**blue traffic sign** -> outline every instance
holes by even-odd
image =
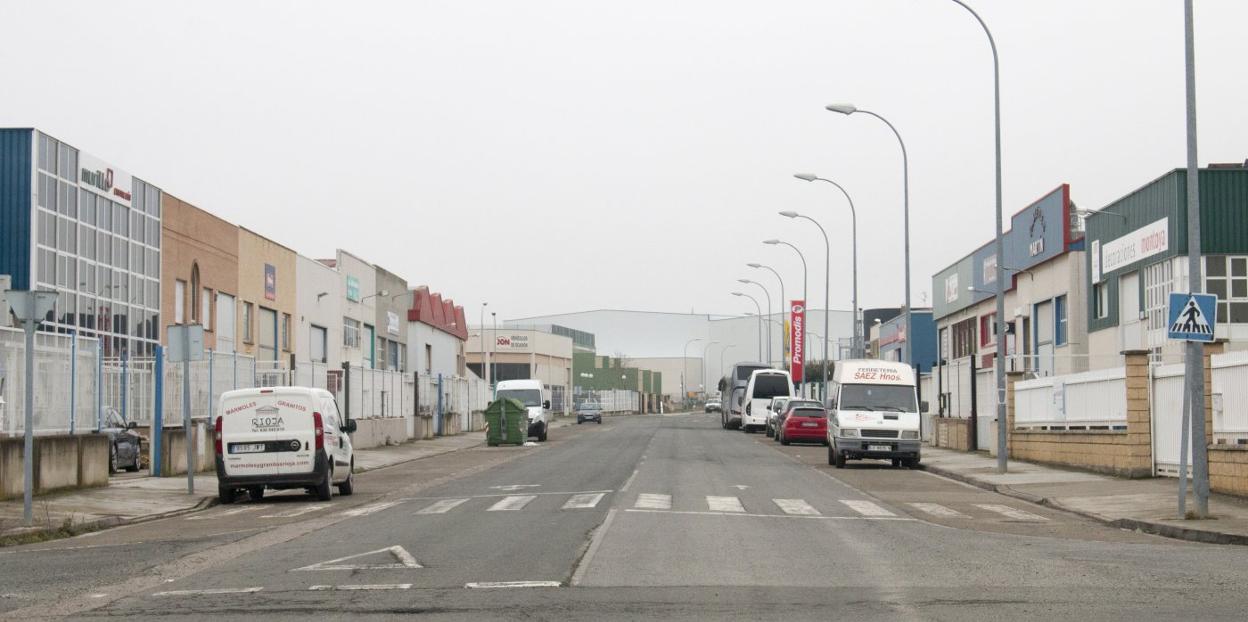
[[[1213,342],[1215,337],[1217,296],[1210,294],[1169,293],[1168,326],[1167,338],[1172,339],[1190,341]]]

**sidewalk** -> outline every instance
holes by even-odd
[[[111,479],[110,486],[37,496],[33,502],[34,527],[22,527],[23,503],[22,498],[0,501],[0,541],[10,537],[40,534],[65,535],[179,515],[204,509],[217,503],[217,482],[214,474],[198,474],[195,478],[195,495],[186,494],[186,476],[164,478],[142,477],[118,477]],[[461,435],[409,442],[401,445],[358,450],[356,454],[356,472],[361,473],[411,461],[482,445],[485,441],[485,432],[470,432]]]
[[[1177,518],[1178,479],[1160,478],[1134,480],[1010,460],[1007,474],[998,474],[996,459],[983,454],[963,452],[924,446],[921,468],[930,472],[1013,497],[1078,514],[1116,527],[1207,543],[1248,545],[1248,500],[1216,494],[1210,496],[1210,520],[1182,520]],[[1194,506],[1190,492],[1186,503],[1189,510]]]

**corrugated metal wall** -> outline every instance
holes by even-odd
[[[0,241],[0,274],[12,275],[12,288],[21,290],[30,288],[31,201],[31,182],[33,131],[29,129],[0,129]]]
[[[1248,169],[1217,169],[1200,171],[1201,241],[1203,254],[1242,254],[1248,250]],[[1185,198],[1186,180],[1184,176],[1179,184]],[[1186,252],[1185,237],[1180,241],[1182,252]]]

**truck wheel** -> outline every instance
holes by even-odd
[[[352,459],[349,473],[347,479],[338,485],[338,493],[343,496],[349,496],[353,494],[353,480],[354,460]]]
[[[548,435],[548,426],[544,424],[541,429],[537,437],[539,442],[546,442]]]
[[[218,491],[219,503],[225,505],[233,504],[236,497],[234,489],[221,484],[219,484]]]
[[[108,471],[110,475],[115,474],[118,472],[116,445],[110,443]]]
[[[844,468],[846,463],[846,459],[844,454],[836,450],[835,445],[831,445],[829,451],[834,455],[834,464],[835,468],[840,469]]]
[[[917,468],[920,462],[920,457],[917,456],[912,458],[907,458],[903,460],[903,465],[908,468]]]
[[[135,450],[133,462],[127,469],[128,471],[133,472],[137,472],[141,470],[141,449],[137,448]]]
[[[829,465],[835,465],[835,452],[832,446],[828,444],[827,461]]]
[[[249,499],[254,502],[262,501],[265,490],[264,486],[252,486],[247,489]]]
[[[771,438],[775,436],[775,432],[770,425],[765,428],[765,436],[769,438]]]
[[[332,466],[326,470],[322,481],[315,487],[315,494],[318,500],[323,501],[330,501],[333,495],[332,476]]]

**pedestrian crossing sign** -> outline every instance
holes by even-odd
[[[1216,321],[1217,295],[1207,294],[1172,293],[1169,296],[1168,331],[1167,337],[1171,339],[1191,341],[1214,342]]]

